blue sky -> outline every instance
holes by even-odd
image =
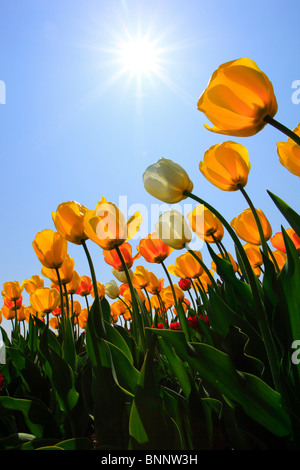
[[[92,210],[102,196],[118,205],[120,197],[126,197],[128,211],[138,204],[150,210],[151,204],[160,204],[144,190],[142,176],[147,167],[162,157],[170,158],[183,166],[194,183],[194,192],[216,207],[229,221],[247,207],[241,194],[223,192],[211,185],[200,173],[198,167],[206,148],[226,140],[234,140],[248,147],[251,166],[247,190],[255,205],[265,212],[275,233],[286,223],[266,193],[268,188],[299,211],[299,179],[279,164],[275,143],[287,140],[284,135],[269,126],[253,137],[237,139],[211,133],[203,127],[209,121],[197,109],[197,101],[214,70],[222,63],[243,57],[252,58],[272,81],[278,103],[276,119],[292,129],[300,122],[300,104],[292,103],[293,83],[300,78],[299,53],[299,2],[292,0],[213,1],[191,0],[136,1],[130,0],[13,0],[2,0],[0,14],[0,78],[6,86],[5,104],[0,105],[1,139],[0,143],[1,175],[2,229],[0,233],[0,285],[7,281],[24,279],[40,273],[41,265],[34,253],[32,243],[36,233],[46,228],[54,228],[51,215],[61,201],[76,200]],[[139,33],[155,45],[163,74],[143,76],[139,87],[136,77],[128,72],[121,75],[121,64],[117,62],[120,45],[129,36],[133,38]],[[89,246],[99,281],[105,283],[112,279],[111,268],[104,263],[101,250],[89,241]],[[76,269],[80,275],[90,274],[85,256],[81,247],[69,244],[69,254],[74,257]],[[141,259],[139,263],[163,277],[160,267],[149,265]],[[149,232],[153,230],[155,221],[147,220]],[[202,256],[211,265],[205,247]],[[1,325],[9,330],[10,324],[4,319]],[[182,252],[174,252],[169,263]],[[225,241],[231,251],[230,240]],[[25,294],[24,303],[29,302]]]

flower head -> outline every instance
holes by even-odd
[[[175,259],[175,265],[169,265],[168,269],[171,274],[178,277],[186,279],[190,279],[197,278],[203,274],[204,270],[199,262],[190,252],[186,252]],[[198,258],[202,260],[202,256],[200,250],[195,252]]]
[[[56,211],[52,213],[52,216],[56,229],[61,235],[64,238],[68,241],[79,245],[82,241],[88,239],[84,231],[83,218],[87,208],[79,203],[75,201],[70,201],[59,204]]]
[[[76,294],[77,294],[83,297],[88,295],[92,293],[93,289],[93,286],[92,281],[90,277],[86,275],[82,276],[81,276],[78,288],[76,292]]]
[[[296,176],[300,177],[300,147],[289,137],[286,142],[277,142],[277,155],[278,153],[280,163],[290,172]],[[297,127],[292,131],[296,134],[300,136],[300,122]]]
[[[270,240],[274,248],[276,248],[282,252],[282,253],[286,253],[286,249],[282,232],[277,232]],[[300,238],[294,230],[294,229],[290,228],[286,229],[286,233],[290,238],[294,244],[297,251],[300,253]]]
[[[101,200],[97,205],[95,210],[89,210],[85,213],[83,221],[86,235],[104,250],[111,250],[121,245],[126,241],[134,237],[138,231],[139,227],[142,222],[142,217],[140,213],[136,213],[126,222],[124,215],[115,204],[106,201],[106,200],[103,196]]]
[[[49,229],[46,229],[41,232],[37,233],[33,242],[32,245],[35,252],[42,265],[47,268],[60,268],[65,260],[67,253],[68,242],[62,237],[59,233]]]
[[[243,145],[230,141],[229,141],[214,145],[204,152],[204,160],[200,162],[199,167],[200,171],[206,178],[210,182],[221,190],[230,191],[235,191],[246,186],[248,179],[248,175],[251,167],[248,155],[248,150]]]
[[[183,215],[177,210],[172,209],[167,211],[160,215],[159,219],[155,227],[156,232],[159,237],[164,243],[172,248],[180,250],[186,246],[190,242],[192,238],[192,234],[186,221]]]
[[[253,214],[250,208],[246,208],[239,216],[234,218],[231,222],[231,225],[235,231],[238,236],[245,241],[252,244],[256,245],[260,245],[261,243],[260,237],[257,225]],[[256,209],[258,216],[260,220],[265,239],[266,241],[269,240],[272,235],[272,229],[269,222],[261,209]]]
[[[241,59],[230,61],[221,65],[212,75],[207,87],[200,97],[197,106],[199,111],[203,112],[213,125],[214,127],[204,126],[211,131],[222,134],[242,137],[251,136],[260,131],[267,123],[263,120],[267,116],[274,117],[277,112],[278,107],[272,84],[264,72],[262,72],[254,61],[248,58],[241,58]]]
[[[187,218],[189,222],[191,228],[196,234],[200,239],[208,243],[214,243],[222,240],[224,233],[224,228],[222,224],[216,216],[208,209],[203,205],[199,203],[191,212],[187,214]]]
[[[52,289],[47,287],[42,287],[33,292],[30,296],[30,303],[34,310],[40,314],[43,315],[50,313],[57,307],[59,306],[60,302],[60,294],[56,289]]]
[[[119,272],[124,271],[123,263],[122,262],[116,249],[111,250],[103,250],[104,259],[106,263],[112,266],[115,270]],[[134,256],[132,256],[132,246],[128,242],[124,242],[119,248],[122,256],[127,267],[127,270],[131,268],[135,260],[140,257],[140,253],[138,253]]]
[[[143,256],[146,261],[152,263],[160,263],[166,259],[171,253],[173,249],[161,240],[157,234],[157,233],[153,232],[153,233],[148,234],[148,236],[142,239],[137,247],[138,252]]]
[[[16,301],[20,298],[22,293],[23,287],[24,286],[20,285],[19,281],[8,281],[3,284],[3,289],[2,293],[3,297],[4,297],[11,301]]]
[[[143,175],[144,186],[147,192],[156,198],[167,203],[176,203],[188,197],[183,194],[185,190],[191,192],[193,189],[193,184],[185,170],[181,166],[169,159],[161,158],[158,162],[148,167]]]

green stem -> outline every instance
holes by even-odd
[[[280,374],[278,366],[278,358],[273,338],[268,324],[266,312],[262,302],[256,279],[249,261],[241,243],[234,230],[223,216],[212,206],[202,199],[187,191],[184,191],[184,195],[188,196],[206,207],[217,217],[227,230],[235,244],[245,268],[254,299],[257,309],[257,319],[264,342],[269,360],[270,366],[275,387],[277,391],[281,392],[282,389],[281,385]]]
[[[270,124],[277,129],[289,137],[297,144],[300,146],[300,137],[294,132],[270,116],[268,114],[264,119],[264,121]]]
[[[58,268],[55,268],[58,280],[59,288],[60,288],[61,306],[61,317],[63,332],[65,332],[65,319],[64,304],[63,291],[62,284]]]
[[[161,261],[161,264],[163,268],[168,279],[168,281],[170,285],[172,292],[174,298],[175,308],[177,307],[177,299],[175,291],[174,286],[169,273],[163,261]]]
[[[97,281],[95,272],[91,256],[87,247],[85,240],[82,240],[81,243],[84,249],[88,262],[90,270],[93,286],[95,298],[95,302],[97,303],[100,316],[100,323],[103,334],[105,334],[105,327],[102,310],[100,299],[98,291]]]
[[[136,297],[136,293],[134,289],[128,268],[126,264],[123,256],[119,247],[120,246],[116,246],[115,248],[120,260],[127,279],[127,283],[128,283],[131,295],[132,306],[133,324],[133,328],[135,333],[135,337],[138,342],[139,337],[142,343],[142,347],[146,350],[146,344],[144,328],[142,318],[139,309]]]
[[[241,192],[248,204],[254,217],[258,230],[262,247],[265,256],[268,256],[268,250],[265,238],[260,219],[256,210],[250,198],[247,193],[243,187],[239,187],[240,192]]]

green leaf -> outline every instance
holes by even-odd
[[[207,381],[220,392],[233,402],[238,403],[251,418],[278,436],[288,436],[291,432],[291,424],[289,416],[283,407],[282,402],[281,395],[268,386],[264,381],[257,377],[248,373],[242,373],[236,370],[229,355],[209,345],[201,343],[186,343],[181,332],[171,332],[176,334],[170,334],[169,330],[152,330],[157,334],[167,337],[168,341],[173,345],[179,357],[184,360]]]
[[[293,209],[284,201],[280,198],[272,193],[268,190],[267,191],[268,193],[277,207],[291,226],[300,237],[300,215]]]
[[[0,417],[17,411],[21,412],[30,433],[39,438],[46,437],[56,436],[56,431],[51,414],[50,414],[48,409],[42,402],[35,400],[22,399],[5,396],[0,396]]]

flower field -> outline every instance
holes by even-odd
[[[292,131],[276,120],[277,104],[271,81],[251,59],[245,58],[223,64],[212,74],[207,87],[199,98],[198,108],[212,124],[208,131],[229,136],[230,140],[210,147],[194,168],[220,191],[240,192],[247,203],[247,209],[229,221],[199,194],[193,194],[194,183],[180,164],[164,158],[145,169],[143,176],[145,191],[158,200],[173,205],[190,199],[196,206],[186,217],[173,208],[160,214],[154,232],[141,239],[134,255],[131,242],[143,223],[141,213],[135,213],[128,221],[116,205],[102,197],[92,210],[75,201],[62,202],[52,215],[53,226],[36,234],[31,246],[41,265],[41,272],[21,282],[8,280],[2,287],[3,305],[0,312],[0,327],[5,348],[5,359],[0,366],[0,450],[26,450],[41,449],[138,451],[153,450],[172,451],[229,450],[297,450],[300,444],[300,360],[297,353],[300,343],[300,307],[299,294],[300,272],[300,217],[296,210],[266,188],[276,210],[286,221],[288,228],[274,234],[266,213],[254,205],[246,189],[251,165],[246,147],[231,139],[235,137],[251,137],[270,125],[275,127],[283,141],[278,140],[277,151],[282,170],[294,174],[296,191],[300,172],[300,123]],[[88,244],[96,244],[103,253],[103,261],[113,268],[115,280],[104,284],[98,280]],[[88,275],[80,276],[75,269],[75,261],[68,253],[69,243],[82,247],[90,269]],[[206,245],[212,264],[204,263],[201,250],[193,250],[189,245],[194,234]],[[223,241],[225,233],[231,238],[235,251],[230,253]],[[6,333],[4,322],[11,321],[11,336]],[[173,265],[168,261],[170,254],[178,252]],[[152,272],[152,266],[161,268],[161,277]],[[23,303],[24,291],[30,296],[29,305]],[[45,287],[44,279],[50,280],[52,287]]]

